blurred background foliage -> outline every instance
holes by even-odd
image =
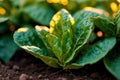
[[[72,15],[76,12],[82,9],[85,9],[95,11],[101,13],[102,11],[106,15],[110,17],[111,17],[115,16],[116,12],[120,9],[120,0],[0,0],[0,59],[5,62],[9,61],[16,51],[19,50],[19,46],[18,48],[13,41],[13,38],[12,38],[14,31],[20,27],[26,26],[30,26],[41,25],[48,26],[49,28],[49,23],[53,15],[59,10],[63,8],[67,9]],[[103,33],[99,32],[98,36]]]

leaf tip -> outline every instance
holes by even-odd
[[[42,30],[49,31],[49,28],[45,26],[39,26],[37,25],[35,26],[36,30],[41,31]]]
[[[26,27],[22,28],[20,28],[16,31],[19,32],[27,32],[28,30],[28,28]]]
[[[67,13],[70,19],[71,24],[73,25],[75,23],[74,19],[69,13],[66,9],[64,9],[64,8],[60,10],[61,14],[63,12]]]
[[[101,9],[90,7],[85,7],[84,10],[94,12],[100,14],[104,14],[105,16],[109,16],[109,13]]]
[[[67,10],[63,8],[64,9],[59,10],[62,11],[63,11],[67,13],[69,12]]]

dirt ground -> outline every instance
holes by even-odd
[[[14,56],[8,63],[3,63],[0,59],[0,80],[116,80],[105,68],[101,60],[99,63],[93,65],[89,65],[82,68],[78,70],[69,70],[65,71],[61,69],[58,69],[52,68],[43,63],[41,60],[35,58],[29,54],[24,51],[18,51]]]

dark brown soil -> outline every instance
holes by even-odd
[[[91,65],[87,66],[86,66],[78,70],[71,70],[65,71],[61,69],[58,69],[52,68],[43,63],[41,60],[35,58],[29,54],[23,51],[18,51],[20,52],[17,52],[13,58],[7,63],[2,63],[4,62],[0,61],[0,80],[116,80],[105,68],[101,60],[99,63],[98,63],[94,65],[90,66]]]

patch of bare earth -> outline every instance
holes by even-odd
[[[98,63],[94,65],[89,65],[77,70],[71,70],[65,71],[61,69],[58,69],[52,68],[43,63],[41,60],[35,58],[29,54],[23,51],[17,51],[15,55],[8,63],[3,63],[0,59],[0,80],[116,80],[105,68],[101,60],[99,63]]]

